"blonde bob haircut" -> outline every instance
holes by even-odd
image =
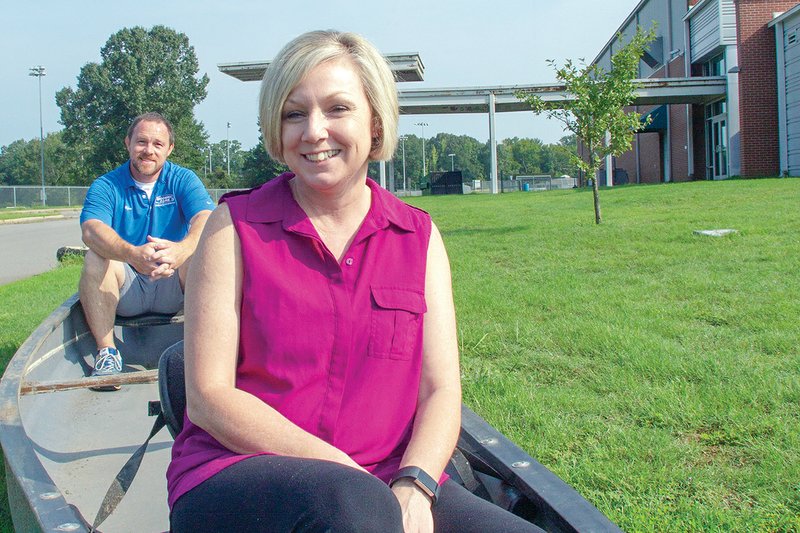
[[[371,109],[375,126],[370,161],[389,160],[393,157],[398,141],[397,131],[399,110],[397,92],[394,77],[387,61],[369,41],[356,34],[329,30],[308,32],[295,38],[284,47],[269,65],[262,80],[259,103],[259,117],[264,146],[271,157],[278,162],[284,163],[281,135],[283,107],[290,93],[312,69],[325,62],[341,58],[349,58],[355,65]]]

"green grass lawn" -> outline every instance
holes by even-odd
[[[604,224],[594,225],[590,190],[414,198],[410,202],[429,211],[441,230],[450,255],[459,328],[465,402],[575,488],[626,531],[800,531],[800,258],[800,179],[769,179],[622,187],[601,191]],[[41,319],[75,290],[77,271],[74,266],[0,288],[0,356],[4,363]],[[739,233],[719,238],[693,235],[695,229],[734,228]]]

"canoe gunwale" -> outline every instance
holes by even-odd
[[[12,519],[17,530],[29,530],[33,525],[43,531],[66,530],[64,526],[80,525],[88,530],[88,523],[73,506],[69,505],[61,492],[42,465],[22,424],[19,406],[20,388],[34,358],[45,341],[64,321],[78,304],[77,294],[68,299],[44,320],[19,348],[7,366],[0,383],[0,442],[2,446],[6,469],[6,481],[10,495],[19,494],[20,498],[15,498],[15,504],[26,502],[27,508],[12,508]]]

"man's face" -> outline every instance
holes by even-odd
[[[153,182],[157,180],[166,160],[172,152],[174,147],[169,141],[169,131],[162,122],[143,120],[137,124],[130,137],[125,137],[125,144],[128,151],[131,163],[131,173],[134,179],[141,182]]]

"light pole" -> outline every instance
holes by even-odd
[[[450,154],[447,155],[451,158],[451,172],[454,171],[454,160],[455,154],[452,153]]]
[[[209,153],[209,173],[212,174],[213,174],[212,158],[212,147],[209,143],[208,147]]]
[[[229,179],[230,177],[230,131],[231,123],[227,121],[227,139],[226,143],[227,151],[227,173]]]
[[[39,93],[40,121],[40,157],[41,179],[42,186],[41,193],[43,207],[46,206],[45,180],[44,173],[44,155],[43,132],[42,103],[42,83],[41,78],[46,75],[45,67],[40,65],[35,67],[30,68],[30,76],[38,77]]]
[[[404,143],[406,139],[406,135],[402,135],[399,139],[401,141],[402,151],[403,174],[403,190],[406,191],[406,171],[405,152],[405,148]]]
[[[423,168],[423,180],[427,175],[426,160],[425,145],[425,141],[424,128],[429,125],[424,122],[419,122],[414,125],[420,126],[422,129],[422,152],[423,158],[422,156]]]

